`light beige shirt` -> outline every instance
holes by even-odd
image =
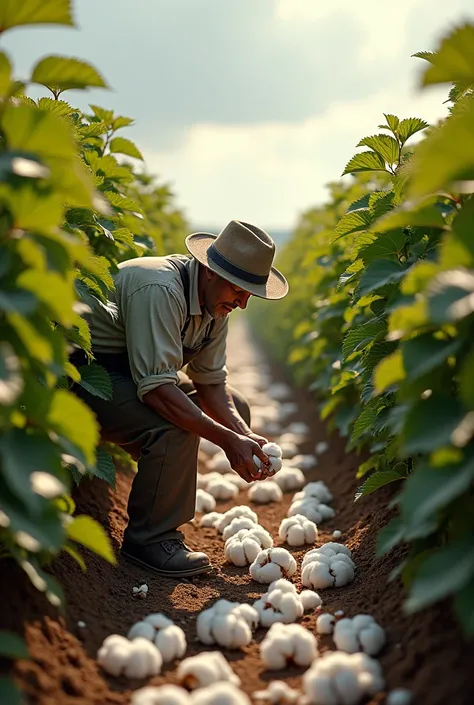
[[[128,260],[120,264],[119,271],[115,276],[115,291],[109,294],[110,306],[105,307],[97,300],[92,300],[92,312],[84,315],[90,326],[93,350],[99,353],[117,353],[127,350],[132,376],[138,387],[137,391],[140,399],[149,391],[163,384],[176,383],[178,379],[178,372],[183,366],[181,331],[184,327],[186,318],[186,304],[183,286],[178,271],[165,257],[145,257]],[[190,379],[201,384],[215,384],[225,382],[227,377],[226,356],[227,318],[216,320],[212,333],[212,341],[187,365],[185,370]],[[203,340],[212,318],[206,310],[202,311],[199,303],[198,286],[199,263],[193,258],[188,258],[182,255],[174,255],[184,262],[190,277],[190,322],[183,342],[186,347],[194,348]]]

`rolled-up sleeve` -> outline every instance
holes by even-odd
[[[175,294],[169,287],[158,284],[150,284],[141,287],[127,297],[123,304],[122,317],[124,322],[129,360],[132,377],[136,384],[138,397],[142,400],[145,394],[160,385],[177,382],[178,378],[177,372],[182,366],[181,330],[185,319],[185,309]]]
[[[226,357],[226,343],[228,327],[228,320],[225,318],[217,322],[214,329],[211,342],[186,366],[186,373],[191,380],[200,384],[216,384],[225,383],[227,378]]]

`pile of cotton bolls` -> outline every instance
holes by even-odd
[[[206,645],[218,644],[229,649],[237,649],[249,644],[252,639],[252,630],[258,626],[259,616],[257,612],[251,605],[235,603],[225,600],[220,600],[210,608],[200,613],[197,619],[197,635],[199,640]]]
[[[318,548],[308,551],[304,556],[301,569],[301,576],[302,584],[306,587],[320,589],[345,586],[353,580],[355,576],[355,565],[351,557],[351,552],[345,545],[332,542],[328,542]]]
[[[290,577],[296,573],[297,567],[296,561],[290,552],[283,548],[279,547],[275,547],[260,551],[253,562],[250,566],[249,571],[252,578],[258,582],[263,583],[270,583],[281,578],[286,578]]]
[[[271,670],[283,669],[292,663],[301,667],[309,666],[317,656],[317,642],[315,636],[306,628],[297,624],[286,624],[275,622],[270,628],[260,646],[260,652],[263,663]]]
[[[302,490],[294,495],[290,506],[287,513],[288,517],[298,515],[302,515],[314,522],[318,524],[335,516],[335,510],[327,504],[333,500],[332,494],[323,481],[309,482]]]
[[[278,579],[270,584],[267,592],[253,604],[254,609],[256,610],[259,616],[261,626],[268,627],[275,623],[279,622],[287,624],[294,622],[298,619],[303,616],[304,612],[315,609],[322,604],[321,598],[316,592],[309,590],[305,590],[299,593],[294,585],[286,579]]]
[[[231,535],[226,541],[224,549],[225,558],[231,563],[237,566],[241,566],[250,565],[255,560],[262,549],[273,547],[273,540],[270,534],[264,528],[259,525],[255,525],[250,528],[244,528]],[[232,524],[225,529],[232,528]]]
[[[313,662],[310,669],[303,676],[303,688],[306,702],[310,705],[358,705],[365,697],[374,695],[385,687],[380,664],[372,658],[362,653],[348,654],[344,652],[336,651],[327,652]]]
[[[161,613],[158,613],[149,615],[132,626],[127,635],[128,639],[132,640],[138,637],[146,639],[155,644],[160,651],[164,664],[184,656],[187,646],[185,634],[181,628],[174,624],[171,620]]]

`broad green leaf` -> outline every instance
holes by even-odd
[[[12,405],[21,393],[23,389],[23,379],[21,373],[20,361],[11,345],[5,341],[0,341],[0,406],[6,407]]]
[[[372,151],[365,151],[357,154],[348,162],[342,174],[343,177],[345,174],[368,171],[385,171],[386,169],[384,159],[378,154]]]
[[[342,351],[343,359],[346,360],[351,354],[364,348],[368,345],[372,343],[386,330],[386,326],[384,322],[377,320],[370,320],[350,330],[344,339],[342,347]]]
[[[131,118],[123,116],[119,116],[115,118],[114,117],[112,124],[112,128],[114,131],[124,127],[126,127],[134,123],[134,120]]]
[[[446,225],[440,210],[433,204],[429,203],[425,205],[425,201],[421,201],[415,204],[406,202],[396,209],[390,211],[379,219],[374,226],[377,230],[383,232],[397,228],[402,228],[408,225],[415,227],[416,226],[434,227],[444,229]]]
[[[33,516],[25,506],[3,491],[0,501],[0,508],[9,519],[8,527],[16,543],[29,551],[36,552],[43,550],[55,553],[61,548],[65,537],[64,529],[55,509],[52,505],[45,507],[40,515]]]
[[[469,85],[474,83],[474,27],[471,23],[456,28],[442,39],[439,49],[430,58],[431,65],[423,72],[422,81],[423,86],[440,83],[452,83],[457,82]]]
[[[376,394],[380,394],[393,385],[398,383],[404,379],[406,374],[404,368],[402,354],[399,349],[389,355],[380,362],[374,370],[373,381]]]
[[[32,72],[31,81],[60,91],[71,89],[85,89],[89,87],[107,87],[107,85],[102,77],[93,66],[83,61],[78,59],[59,56],[48,56],[37,62]]]
[[[338,223],[334,231],[334,235],[331,242],[337,241],[340,237],[367,229],[370,225],[371,221],[371,215],[368,209],[359,209],[345,214]]]
[[[359,249],[358,255],[364,262],[367,265],[375,261],[392,259],[398,263],[400,257],[403,253],[406,242],[406,237],[401,229],[396,229],[384,233],[378,234],[373,241],[364,247]]]
[[[5,656],[11,659],[28,659],[29,657],[27,646],[23,638],[12,632],[2,630],[0,633],[0,655]]]
[[[347,213],[361,209],[367,209],[369,205],[369,200],[371,195],[372,194],[368,193],[363,196],[355,201],[351,203],[346,212]]]
[[[75,111],[71,105],[65,101],[44,96],[38,100],[38,107],[42,110],[51,112],[57,116],[62,117],[70,117]]]
[[[463,362],[459,374],[458,382],[459,392],[459,396],[465,407],[473,412],[474,408],[474,351],[471,351]]]
[[[99,446],[96,451],[97,460],[93,474],[97,477],[106,481],[115,490],[116,476],[116,472],[115,465],[111,456],[105,449]]]
[[[445,362],[447,358],[457,353],[463,342],[461,338],[442,340],[433,337],[429,332],[410,339],[402,344],[403,363],[409,380],[413,380],[426,374]]]
[[[11,77],[11,72],[12,68],[11,63],[8,57],[4,52],[0,52],[0,96],[5,96],[8,92],[10,87]]]
[[[108,110],[96,105],[90,104],[90,108],[92,109],[94,116],[98,118],[102,122],[106,124],[111,126],[113,118],[113,110]]]
[[[472,225],[474,221],[474,198],[472,197],[464,203],[461,209],[452,222],[452,228],[455,239],[461,243],[464,248],[468,251],[472,258],[474,258],[474,239],[472,236]]]
[[[378,134],[361,139],[359,143],[356,145],[357,147],[364,146],[368,147],[379,154],[385,162],[386,162],[390,165],[399,161],[400,153],[400,149],[397,140],[389,135],[383,134]]]
[[[111,380],[109,375],[105,368],[96,363],[92,363],[89,365],[84,365],[79,367],[78,369],[81,376],[80,385],[91,394],[107,401],[111,400],[113,396],[113,392]]]
[[[121,210],[129,210],[141,213],[141,209],[138,203],[131,198],[117,192],[106,191],[103,195],[105,196],[111,205]]]
[[[13,27],[22,25],[49,24],[74,25],[73,19],[71,13],[71,0],[22,0],[2,0],[0,7],[0,33]]]
[[[474,459],[441,468],[434,468],[424,464],[421,468],[416,468],[412,475],[408,478],[401,496],[402,517],[406,525],[415,525],[424,521],[462,494],[467,491],[474,479]]]
[[[14,329],[16,334],[30,355],[41,362],[46,364],[51,362],[53,358],[53,351],[51,342],[38,332],[28,319],[17,313],[14,312],[6,314],[7,320]]]
[[[465,103],[464,109],[451,115],[439,126],[433,129],[429,136],[418,145],[411,162],[412,175],[409,186],[409,196],[416,198],[449,187],[453,180],[464,177],[468,169],[474,168],[474,99]]]
[[[9,149],[28,151],[46,160],[50,158],[59,158],[69,160],[76,160],[76,149],[67,122],[49,112],[43,111],[25,104],[16,106],[11,104],[6,107],[2,121]]]
[[[418,453],[429,453],[438,448],[451,445],[451,436],[463,418],[465,412],[457,399],[434,392],[428,399],[415,402],[409,411],[405,419],[404,430],[404,451],[407,456]]]
[[[381,529],[377,536],[376,545],[376,556],[379,557],[383,556],[395,546],[403,540],[404,531],[403,520],[399,517],[394,517],[388,524]]]
[[[417,299],[413,304],[397,307],[391,314],[389,320],[389,336],[392,341],[400,339],[404,335],[421,327],[427,324],[429,318],[428,313],[428,308],[426,300],[422,299]]]
[[[370,494],[380,488],[392,482],[404,479],[402,475],[396,471],[392,470],[387,470],[385,471],[379,471],[370,476],[360,487],[355,496],[354,502]]]
[[[72,325],[74,318],[73,306],[75,302],[75,292],[71,281],[66,281],[59,273],[48,271],[41,272],[36,270],[30,269],[23,272],[18,278],[18,285],[36,295],[41,302],[46,305],[49,310],[51,317],[58,322],[66,326]]]
[[[428,123],[421,119],[417,118],[408,118],[401,121],[398,126],[397,131],[399,137],[401,141],[402,145],[412,136],[418,132],[429,127]]]
[[[94,415],[90,410],[87,405],[70,392],[63,390],[59,390],[55,392],[47,420],[53,430],[70,441],[73,445],[82,451],[88,463],[93,464],[95,457],[95,451],[99,438],[99,429]]]
[[[393,207],[394,191],[377,191],[370,194],[369,207],[373,219],[379,218],[388,212],[392,210]]]
[[[78,564],[84,573],[88,570],[85,562],[83,558],[79,552],[74,548],[70,545],[66,545],[63,550],[68,553]]]
[[[468,637],[472,637],[474,633],[474,577],[456,593],[454,600],[454,610],[464,634]]]
[[[9,677],[2,676],[0,679],[0,702],[4,705],[24,705],[24,700],[20,691],[13,681]]]
[[[434,56],[435,58],[435,53],[430,51],[420,51],[413,54],[412,57],[416,58],[420,58],[429,62],[432,63]]]
[[[474,313],[474,274],[464,269],[459,268],[439,273],[431,282],[428,290],[429,296],[428,300],[430,321],[440,324],[460,320]]]
[[[381,259],[371,263],[362,274],[360,281],[360,295],[364,295],[401,279],[408,269],[395,260]]]
[[[114,153],[120,153],[138,159],[143,160],[143,157],[140,151],[133,142],[125,138],[121,137],[116,137],[111,140],[109,147],[110,151]]]
[[[353,424],[351,437],[350,440],[352,446],[367,432],[372,432],[377,417],[383,407],[383,403],[381,403],[379,399],[374,403],[370,403],[364,407],[358,417]]]
[[[90,517],[85,515],[80,515],[75,517],[71,523],[67,525],[67,534],[69,539],[78,543],[84,546],[103,558],[111,564],[116,564],[116,559],[108,536],[103,527]]]
[[[459,590],[469,583],[474,574],[474,547],[469,536],[458,540],[452,541],[432,554],[421,564],[411,588],[409,597],[405,604],[405,612],[412,613],[438,601]]]
[[[386,128],[387,126],[393,131],[391,132],[396,132],[397,129],[400,121],[398,117],[392,114],[385,114],[384,112],[384,116],[386,120],[387,124],[387,125],[379,125],[380,128]]]

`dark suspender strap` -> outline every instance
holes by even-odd
[[[167,258],[177,270],[180,276],[184,291],[186,306],[186,318],[184,326],[181,332],[181,339],[184,340],[185,335],[190,323],[190,312],[189,314],[190,306],[190,280],[188,271],[183,262],[177,258],[169,257]]]

